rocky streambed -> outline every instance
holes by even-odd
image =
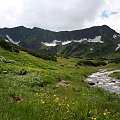
[[[120,79],[115,79],[111,77],[109,77],[109,74],[116,72],[120,72],[120,70],[107,71],[105,70],[98,70],[100,71],[92,74],[93,75],[88,76],[88,78],[86,80],[90,86],[95,87],[99,87],[105,89],[107,91],[116,93],[120,94]]]

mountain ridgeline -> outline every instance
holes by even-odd
[[[13,41],[17,42],[20,41],[19,44],[21,47],[29,49],[37,50],[39,49],[48,50],[55,53],[60,54],[67,56],[78,57],[88,57],[105,56],[114,53],[119,53],[120,46],[120,35],[116,31],[105,25],[101,26],[97,26],[80,30],[68,31],[64,31],[56,32],[35,27],[32,29],[21,26],[13,28],[1,28],[0,31],[0,35],[2,35],[7,40],[6,35],[10,37]],[[55,40],[62,43],[60,44],[62,45],[47,46],[43,43],[53,43]],[[70,44],[61,44],[64,43],[67,42]]]

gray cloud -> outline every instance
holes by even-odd
[[[36,26],[48,29],[55,30],[64,30],[79,29],[84,27],[86,22],[90,21],[89,22],[94,20],[99,11],[103,5],[104,4],[104,0],[94,0],[90,1],[86,0],[43,0],[30,0],[25,3],[26,4],[24,8],[23,13],[20,17],[19,15],[20,24],[22,20],[23,25],[25,25],[31,27]]]
[[[101,21],[100,15],[102,11],[106,9],[106,8],[111,9],[113,8],[112,12],[113,11],[116,11],[116,8],[120,8],[119,1],[120,0],[114,0],[114,6],[113,3],[111,5],[112,0],[19,0],[21,1],[15,0],[11,0],[9,3],[9,0],[0,0],[1,5],[0,12],[0,18],[1,22],[0,27],[13,27],[23,25],[27,27],[38,27],[42,28],[47,29],[58,31],[63,30],[68,30],[79,29],[84,28],[91,25],[91,26],[99,24],[99,25],[108,23],[108,21]],[[109,18],[112,20],[109,23],[112,27],[115,20],[115,18]],[[115,28],[118,27],[117,25]]]

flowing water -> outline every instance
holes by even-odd
[[[105,70],[99,70],[99,72],[94,73],[91,75],[87,77],[89,78],[85,79],[89,82],[87,83],[93,87],[99,87],[105,89],[107,91],[116,93],[120,94],[120,79],[115,79],[111,77],[107,76],[110,74],[116,72],[120,72],[120,70],[107,71]]]

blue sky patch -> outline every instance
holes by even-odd
[[[100,16],[102,19],[107,18],[111,17],[110,16],[118,14],[120,12],[114,11],[103,10],[100,15]]]

